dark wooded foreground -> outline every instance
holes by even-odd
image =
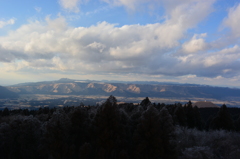
[[[85,106],[56,108],[50,109],[45,107],[38,110],[8,110],[7,108],[0,112],[1,116],[0,121],[0,152],[1,158],[5,159],[52,158],[58,159],[75,158],[95,158],[99,159],[104,158],[119,159],[124,158],[157,159],[161,158],[166,159],[173,159],[178,158],[182,159],[219,158],[225,158],[234,159],[240,156],[240,121],[238,108],[228,108],[224,105],[220,108],[201,108],[193,107],[190,101],[185,105],[178,104],[168,105],[151,103],[148,98],[144,99],[138,106],[131,104],[116,105],[117,100],[114,96],[110,96],[101,106]]]

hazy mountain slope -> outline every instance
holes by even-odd
[[[62,80],[55,81],[19,84],[17,85],[6,87],[11,91],[21,94],[63,94],[86,95],[109,95],[135,97],[143,97],[147,96],[152,97],[172,97],[176,98],[185,97],[207,98],[224,99],[232,98],[236,98],[240,97],[240,89],[236,89],[224,87],[215,87],[200,85],[178,84],[138,84],[116,83],[108,83],[93,81],[78,81],[67,79],[60,79]]]
[[[18,94],[7,89],[7,88],[0,86],[0,99],[13,98],[17,98],[18,96]]]

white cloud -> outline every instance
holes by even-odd
[[[37,12],[41,12],[42,8],[40,7],[36,7],[34,8]]]
[[[175,1],[171,0],[165,2],[167,7],[166,7],[167,12],[170,16],[172,22],[173,21],[175,23],[182,23],[180,24],[184,27],[192,28],[190,27],[195,27],[199,22],[203,20],[214,10],[213,7],[213,2],[214,4],[215,0],[201,1],[203,0],[193,0]]]
[[[159,2],[156,0],[101,0],[111,5],[116,6],[123,6],[130,10],[136,10],[139,6],[143,4],[145,5],[147,3],[155,3],[156,6],[156,2]]]
[[[113,6],[123,6],[127,8],[128,10],[132,10],[134,11],[138,10],[142,11],[144,7],[148,10],[160,10],[158,9],[164,7],[165,10],[168,18],[170,18],[175,21],[183,21],[188,24],[191,23],[194,25],[204,18],[210,13],[213,11],[212,4],[217,0],[210,0],[206,1],[200,0],[182,0],[178,1],[174,0],[100,0],[107,3]],[[202,11],[204,10],[205,12]]]
[[[235,46],[228,48],[223,49],[219,51],[211,52],[200,53],[187,55],[178,57],[178,58],[182,65],[178,65],[178,69],[180,70],[184,70],[190,74],[195,74],[199,76],[212,77],[220,76],[227,77],[231,77],[239,75],[240,73],[238,68],[240,67],[240,60],[239,62],[240,56],[240,50],[239,46],[235,45]]]
[[[0,21],[0,28],[2,28],[7,25],[13,25],[15,23],[15,19],[11,18],[13,19],[9,19],[8,21]]]
[[[204,36],[205,38],[207,34],[206,33],[204,34],[199,35],[195,34],[190,41],[185,42],[182,46],[183,52],[186,53],[195,53],[199,51],[205,50],[208,46],[206,45],[208,45],[203,38]]]
[[[239,37],[240,35],[240,28],[239,30],[240,26],[240,4],[236,5],[233,7],[229,9],[228,17],[224,19],[223,23],[225,26],[230,28],[232,32],[233,35],[237,37]]]
[[[79,6],[79,4],[83,1],[81,0],[59,0],[59,4],[65,9],[69,11],[74,12],[76,13],[80,11]]]
[[[181,76],[180,75],[181,81],[189,81],[189,79],[196,79],[197,77],[198,76],[194,75],[189,74],[191,75],[185,75]]]
[[[100,43],[94,42],[90,44],[85,47],[88,48],[92,49],[92,52],[94,50],[98,52],[102,53],[103,51],[106,47],[105,45]]]

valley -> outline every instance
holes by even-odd
[[[0,93],[0,108],[4,108],[7,107],[15,109],[20,108],[31,108],[48,107],[78,106],[81,102],[85,105],[93,105],[100,104],[111,95],[113,95],[117,98],[118,102],[135,103],[140,103],[145,97],[149,97],[152,103],[163,103],[170,104],[179,103],[186,104],[190,99],[193,103],[200,101],[209,101],[219,106],[225,104],[231,107],[240,107],[240,89],[236,88],[220,87],[216,87],[204,85],[169,83],[158,83],[154,82],[152,83],[148,82],[144,83],[134,82],[124,82],[102,81],[78,80],[64,78],[59,80],[28,83],[24,83],[3,87],[1,87],[2,91],[2,97]]]

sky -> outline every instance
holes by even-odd
[[[220,86],[240,87],[240,0],[114,0],[53,0],[49,1],[37,0],[0,0],[0,85],[7,85],[25,82],[30,82],[56,80],[62,78],[100,80],[145,81],[173,82],[201,84]]]

